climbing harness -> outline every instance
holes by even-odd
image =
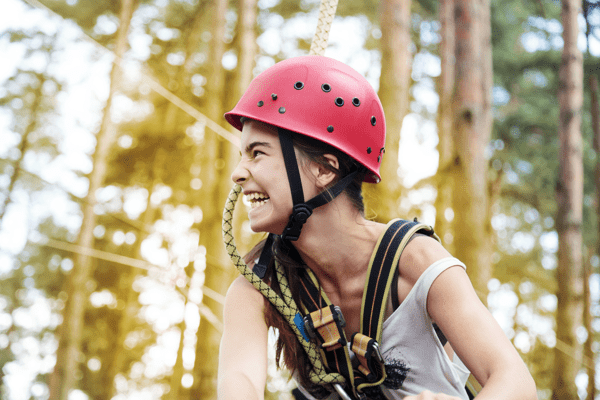
[[[354,398],[363,399],[385,381],[386,375],[384,360],[380,351],[381,336],[386,304],[390,291],[393,276],[398,266],[400,256],[410,239],[418,232],[438,239],[432,228],[426,224],[396,219],[387,224],[385,233],[380,237],[370,259],[363,295],[361,308],[360,331],[353,334],[350,340],[350,348],[358,360],[358,365],[353,368],[350,357],[343,328],[343,317],[338,308],[331,304],[326,295],[317,289],[318,283],[312,271],[307,269],[300,275],[302,284],[300,290],[305,316],[305,329],[310,336],[317,338],[326,366],[346,377],[346,382],[352,382],[347,389],[353,393]]]
[[[323,359],[328,369],[338,372],[346,378],[346,382],[352,382],[353,386],[346,389],[357,399],[365,399],[379,390],[386,378],[385,364],[380,349],[386,304],[391,290],[394,310],[398,308],[398,293],[392,289],[397,288],[397,274],[400,257],[405,247],[415,235],[426,235],[440,241],[432,227],[418,222],[415,217],[414,221],[396,219],[387,224],[385,233],[380,237],[370,260],[362,300],[360,320],[360,331],[353,334],[350,339],[350,348],[358,360],[357,366],[353,367],[348,351],[346,337],[343,328],[345,324],[341,310],[330,302],[326,295],[318,289],[318,281],[310,269],[302,270],[300,291],[306,332],[319,343]],[[464,388],[469,398],[473,399],[482,387],[471,374]],[[442,345],[446,344],[447,340],[438,326],[434,322],[433,327]]]
[[[396,282],[394,278],[402,251],[415,234],[424,234],[439,240],[430,226],[416,221],[411,222],[398,219],[391,221],[376,246],[369,264],[361,308],[361,329],[350,337],[350,348],[358,360],[358,365],[354,367],[351,360],[348,343],[344,329],[345,323],[341,310],[330,302],[325,293],[320,290],[317,279],[309,268],[300,271],[300,292],[302,313],[292,298],[288,282],[282,267],[275,263],[276,274],[282,293],[281,298],[276,292],[245,264],[235,247],[231,222],[234,208],[241,189],[237,185],[230,193],[223,216],[223,235],[229,255],[238,269],[278,310],[292,328],[307,354],[313,367],[310,376],[311,382],[331,387],[345,400],[364,400],[384,383],[386,376],[384,360],[380,348],[383,320],[388,297]],[[471,374],[465,387],[469,399],[473,399],[482,387]],[[447,341],[438,327],[433,325],[443,346]]]

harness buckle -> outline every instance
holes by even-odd
[[[304,317],[304,321],[305,329],[311,339],[318,338],[321,343],[321,348],[328,351],[337,349],[347,344],[343,330],[346,325],[341,309],[337,306],[330,305],[322,309],[315,311]]]
[[[351,339],[351,349],[355,354],[359,362],[358,370],[363,374],[365,378],[369,383],[373,383],[381,381],[386,378],[384,358],[381,353],[379,345],[376,340],[360,333],[355,333]]]
[[[373,343],[373,348],[378,362],[382,364],[384,363],[384,359],[381,353],[379,344],[375,341]]]

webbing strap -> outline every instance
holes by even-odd
[[[333,306],[324,292],[319,291],[317,279],[309,269],[299,270],[300,282],[300,287],[301,305],[304,309],[305,314],[308,314],[306,321],[311,323],[310,317],[315,316],[321,318],[327,317],[327,314],[323,315],[323,311],[328,309],[333,311]],[[332,346],[324,349],[323,342],[321,346],[324,363],[327,369],[332,372],[336,372],[345,377],[354,396],[359,397],[351,383],[354,381],[354,373],[350,359],[345,332],[342,328],[345,323],[337,326],[338,333],[341,339],[342,346]],[[325,338],[321,337],[321,341],[325,342]],[[311,331],[310,327],[306,327],[308,331]]]
[[[274,241],[275,235],[273,234],[269,234],[266,240],[262,251],[261,252],[258,262],[256,262],[253,268],[253,272],[262,279],[263,279],[266,273],[268,266],[272,259],[272,246]]]
[[[409,240],[416,232],[421,231],[431,236],[434,232],[430,226],[415,221],[411,222],[398,219],[389,222],[386,231],[379,241],[371,259],[363,296],[363,301],[361,309],[361,333],[375,339],[379,343],[381,339],[381,333],[388,296],[394,272],[398,267],[400,256]]]
[[[287,174],[292,196],[293,205],[304,203],[304,197],[298,163],[295,153],[292,139],[289,132],[285,129],[279,128],[278,130],[280,143]]]

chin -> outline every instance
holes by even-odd
[[[270,233],[278,235],[282,234],[286,224],[271,224],[264,221],[254,221],[250,220],[250,229],[255,233],[259,233],[263,232],[266,233]]]

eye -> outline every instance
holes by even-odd
[[[260,155],[265,154],[265,153],[259,150],[253,150],[252,153],[252,157],[255,158],[259,156]]]

